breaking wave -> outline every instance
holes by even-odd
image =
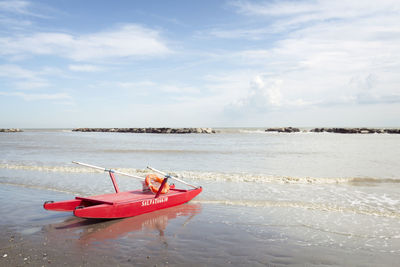
[[[237,182],[252,183],[268,183],[291,184],[341,184],[360,185],[367,184],[390,183],[400,184],[400,179],[394,178],[361,177],[344,177],[330,178],[308,177],[300,177],[284,176],[244,173],[233,173],[211,172],[181,171],[173,172],[169,174],[182,178],[186,178],[195,181]],[[8,169],[29,171],[46,172],[77,173],[92,173],[101,172],[103,171],[89,168],[70,166],[43,166],[14,164],[0,164],[0,169]],[[135,175],[144,176],[152,172],[146,169],[122,168],[115,168],[115,170]]]
[[[244,173],[225,173],[203,172],[179,172],[177,176],[186,177],[195,180],[223,181],[230,182],[269,183],[294,184],[340,184],[347,183],[351,184],[374,183],[400,183],[400,179],[388,178],[373,178],[369,177],[365,178],[355,177],[326,178],[308,177],[301,177],[281,176],[256,174]]]
[[[99,150],[99,152],[106,153],[114,153],[119,154],[117,153],[126,154],[136,153],[145,154],[169,154],[167,155],[174,154],[201,154],[199,155],[206,154],[231,154],[233,153],[229,151],[225,151],[219,150],[221,151],[211,150],[199,150],[177,149],[105,149],[103,150]]]
[[[211,204],[215,204],[231,206],[256,207],[264,207],[297,208],[301,208],[311,210],[315,210],[327,212],[333,212],[354,213],[364,215],[376,216],[385,217],[396,218],[400,218],[400,213],[394,211],[386,210],[380,210],[372,208],[361,207],[351,206],[343,206],[327,203],[314,203],[310,202],[288,201],[259,200],[200,200],[194,199],[191,203]]]
[[[13,182],[0,182],[1,185],[15,186],[20,187],[33,189],[37,189],[42,190],[51,191],[69,194],[74,195],[82,193],[80,192],[60,189],[48,186],[35,185],[25,184]]]
[[[86,168],[79,167],[61,166],[41,166],[31,165],[11,164],[0,164],[0,168],[5,169],[23,170],[30,171],[52,172],[56,172],[75,173],[92,173],[99,172],[98,170]]]

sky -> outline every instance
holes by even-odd
[[[87,127],[261,127],[284,126],[309,127],[400,127],[400,0],[371,0],[333,1],[327,0],[283,1],[211,0],[193,1],[155,0],[139,1],[66,0],[0,1],[0,128],[64,128]]]

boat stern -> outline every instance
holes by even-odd
[[[43,206],[45,210],[60,211],[74,211],[76,208],[77,207],[82,205],[82,200],[76,199],[72,200],[62,201],[59,202],[49,201],[44,202]]]

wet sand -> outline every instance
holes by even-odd
[[[345,248],[321,246],[305,242],[304,237],[290,236],[291,229],[288,225],[258,224],[252,219],[255,215],[245,209],[220,205],[199,203],[195,201],[187,204],[131,218],[114,220],[87,220],[74,217],[69,213],[50,212],[43,209],[42,205],[45,200],[64,200],[74,197],[64,193],[6,185],[0,185],[0,199],[3,204],[0,209],[2,215],[0,219],[0,266],[7,266],[134,266],[228,266],[355,266],[396,266],[398,258],[395,253],[383,253],[375,254],[373,250],[353,252]]]

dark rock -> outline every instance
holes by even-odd
[[[323,128],[315,128],[309,131],[311,132],[315,132],[320,133],[318,132],[323,132],[326,130]]]
[[[383,129],[384,134],[385,133],[392,134],[400,134],[400,129]]]
[[[267,132],[274,132],[287,133],[300,132],[300,129],[291,127],[284,127],[282,128],[269,128],[264,131]]]
[[[351,134],[368,134],[379,133],[377,134],[385,133],[400,134],[400,129],[385,129],[367,128],[363,127],[365,128],[315,128],[309,131],[312,132],[327,132],[332,133]]]
[[[76,128],[71,131],[88,132],[109,132],[132,133],[143,133],[164,134],[184,134],[199,133],[203,133],[207,134],[216,133],[216,131],[210,128],[169,128],[164,127],[160,128]]]
[[[20,129],[16,128],[10,128],[6,129],[0,129],[0,132],[14,133],[17,132],[24,132]]]

